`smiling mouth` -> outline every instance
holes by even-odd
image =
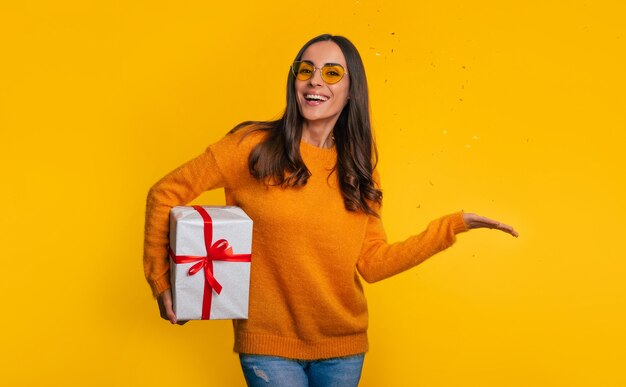
[[[305,100],[309,101],[320,102],[324,102],[328,100],[329,98],[325,96],[316,94],[305,94],[304,96]]]

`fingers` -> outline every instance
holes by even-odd
[[[176,316],[171,308],[170,307],[170,311],[169,309],[166,314],[167,318],[170,322],[170,323],[175,324],[177,323],[177,320]]]
[[[515,231],[513,227],[508,225],[496,222],[494,226],[491,228],[496,229],[505,232],[517,238],[520,234],[516,231]]]

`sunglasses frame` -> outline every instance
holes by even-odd
[[[301,79],[298,79],[298,75],[295,70],[294,65],[300,63],[304,63],[308,64],[313,67],[313,71],[310,76],[310,77],[306,79],[300,81],[307,81],[311,79],[314,75],[317,70],[320,70],[320,74],[323,81],[327,84],[336,84],[340,82],[348,72],[342,65],[335,63],[328,63],[324,64],[321,68],[317,68],[313,62],[305,60],[298,61],[294,61],[291,66],[291,71],[297,81]],[[338,66],[344,71],[340,78],[336,82],[330,83],[326,81],[323,74],[324,74],[322,70],[327,66],[330,67]]]

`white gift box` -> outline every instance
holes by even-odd
[[[177,206],[170,211],[170,254],[171,280],[174,312],[179,320],[221,319],[247,319],[248,309],[252,235],[252,221],[241,208],[233,206]]]

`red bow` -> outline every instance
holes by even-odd
[[[209,285],[217,294],[221,293],[222,287],[213,275],[212,261],[219,260],[219,261],[238,262],[250,262],[251,254],[240,254],[236,255],[232,253],[232,248],[226,239],[219,239],[207,249],[209,255],[205,256],[176,256],[172,250],[169,251],[170,257],[178,264],[198,262],[188,270],[188,275],[194,275],[202,269],[204,268],[205,280]]]

